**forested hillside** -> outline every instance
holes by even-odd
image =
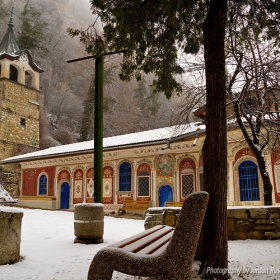
[[[41,75],[40,132],[40,144],[41,148],[93,139],[94,81],[94,59],[86,60],[69,64],[68,60],[88,55],[84,50],[84,45],[76,38],[71,38],[67,32],[67,27],[86,29],[96,18],[91,14],[89,0],[46,0],[42,1],[30,0],[18,0],[12,1],[0,0],[0,40],[4,36],[11,13],[12,7],[14,7],[13,21],[14,25],[14,31],[21,49],[28,49],[37,65],[45,71]],[[178,98],[172,98],[168,101],[164,95],[154,95],[149,85],[152,81],[152,77],[145,77],[139,82],[134,81],[128,82],[119,81],[118,71],[121,58],[118,54],[107,58],[105,62],[104,89],[104,137],[167,126],[173,124],[173,115],[179,103]]]

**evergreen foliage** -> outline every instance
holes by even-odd
[[[158,112],[161,105],[158,98],[159,97],[157,94],[153,94],[151,87],[147,85],[145,78],[143,78],[138,82],[138,86],[134,91],[134,98],[138,101],[139,107],[143,115],[144,113],[146,117],[146,118],[153,117],[155,117]]]
[[[183,74],[183,69],[177,60],[178,48],[183,52],[192,53],[197,53],[202,42],[202,26],[206,5],[201,1],[194,0],[190,1],[172,1],[166,0],[158,1],[156,5],[149,1],[96,1],[91,1],[93,12],[99,16],[104,26],[104,32],[102,35],[90,29],[85,31],[69,29],[69,33],[73,36],[80,35],[80,39],[85,43],[87,51],[96,55],[100,55],[106,51],[125,51],[120,76],[122,80],[130,80],[134,74],[137,79],[141,79],[141,72],[148,73],[154,72],[157,77],[153,82],[153,88],[155,92],[164,92],[168,99],[171,97],[174,91],[178,94],[182,92],[182,87],[176,76]]]
[[[21,49],[29,49],[27,50],[41,49],[46,50],[44,46],[44,38],[45,34],[46,22],[42,21],[41,17],[42,13],[34,8],[33,8],[29,2],[27,2],[24,6],[23,10],[20,14],[21,26],[21,30],[19,33],[18,39],[18,43]]]

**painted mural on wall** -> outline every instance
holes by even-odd
[[[272,159],[273,166],[273,170],[274,176],[273,175],[274,180],[274,184],[275,198],[276,203],[280,203],[280,153],[274,153]]]
[[[22,191],[21,195],[25,195],[34,196],[39,195],[39,191],[38,188],[40,183],[39,182],[41,176],[46,176],[47,182],[47,188],[46,195],[49,196],[53,196],[54,194],[54,184],[55,170],[54,166],[49,168],[28,169],[27,169],[23,171],[22,186]]]
[[[83,171],[80,169],[76,169],[74,173],[74,197],[73,202],[74,204],[78,203],[82,203],[83,201]]]
[[[113,203],[113,173],[114,175],[113,169],[111,166],[107,166],[103,168],[103,202],[104,204],[108,204]]]
[[[171,155],[163,154],[164,155],[160,155],[157,160],[157,176],[173,176],[173,160]]]
[[[89,168],[86,174],[86,201],[87,203],[91,203],[95,200],[93,199],[94,193],[94,170],[93,168]]]

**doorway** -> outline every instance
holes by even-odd
[[[173,201],[173,197],[172,188],[168,185],[164,185],[160,187],[159,192],[159,207],[164,207],[165,205],[165,201]]]
[[[66,182],[64,182],[61,186],[61,199],[60,208],[63,209],[69,209],[70,195],[70,187],[68,183]]]

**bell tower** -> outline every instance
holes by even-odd
[[[14,156],[20,153],[25,153],[39,148],[39,74],[44,71],[38,67],[33,61],[31,56],[28,50],[20,50],[13,29],[13,11],[12,11],[7,31],[0,45],[0,160],[9,157]],[[5,189],[14,197],[18,197],[18,184],[10,181],[18,181],[21,179],[16,176],[11,180],[5,176],[2,179]],[[5,168],[9,168],[10,170],[5,170],[5,173],[14,174],[18,173],[18,167],[12,166],[2,166]]]

